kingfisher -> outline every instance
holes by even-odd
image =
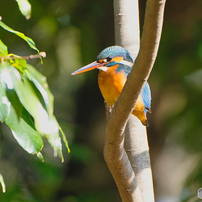
[[[85,72],[95,69],[99,69],[98,80],[98,84],[105,101],[112,107],[113,107],[119,97],[127,79],[127,77],[131,71],[134,62],[132,58],[127,50],[120,46],[110,46],[99,53],[95,62],[93,62],[83,67],[72,73],[74,75]],[[146,115],[147,112],[151,113],[151,94],[149,84],[146,82],[139,96],[136,104],[134,109],[131,113],[134,115],[141,121],[143,125],[148,126],[148,123]]]

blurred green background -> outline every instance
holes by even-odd
[[[26,20],[21,14],[15,0],[1,0],[0,15],[5,23],[14,29],[22,32],[33,39],[40,51],[44,51],[48,54],[42,66],[40,60],[28,61],[48,78],[50,88],[55,97],[55,109],[54,113],[62,127],[70,144],[71,153],[68,155],[64,147],[65,162],[61,163],[59,158],[53,157],[53,151],[46,141],[42,152],[46,161],[43,163],[35,156],[28,155],[18,144],[6,126],[2,124],[1,133],[1,145],[0,172],[4,177],[8,191],[4,194],[0,192],[0,202],[7,202],[102,202],[121,201],[116,186],[106,165],[103,158],[103,150],[106,120],[103,100],[97,84],[97,70],[76,76],[71,76],[71,72],[95,60],[98,53],[103,49],[114,44],[113,1],[105,0],[100,1],[90,0],[30,0],[32,7],[32,16],[30,20]],[[202,187],[202,78],[202,0],[168,0],[166,6],[164,26],[158,56],[149,80],[152,92],[152,109],[153,113],[148,115],[149,123],[148,134],[153,172],[156,201],[160,202],[197,201],[197,190]],[[24,41],[12,34],[0,29],[0,38],[9,48],[9,52],[21,55],[35,54]],[[141,29],[143,24],[145,4],[145,0],[140,0],[140,7]]]

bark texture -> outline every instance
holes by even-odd
[[[151,169],[150,168],[149,152],[147,140],[146,129],[135,117],[129,117],[134,107],[140,92],[152,69],[157,53],[159,45],[163,21],[164,6],[166,1],[164,0],[147,0],[145,18],[142,37],[140,45],[140,50],[138,54],[139,47],[139,30],[138,7],[138,1],[130,0],[114,0],[115,16],[116,43],[123,46],[131,52],[132,57],[135,57],[138,53],[135,63],[121,94],[111,113],[108,118],[107,124],[104,154],[105,160],[110,170],[117,185],[121,197],[124,202],[136,201],[141,202],[154,201],[153,193]],[[128,121],[127,134],[124,147],[124,141],[125,137],[124,132]],[[126,29],[134,29],[129,33]]]
[[[128,156],[131,165],[136,177],[142,196],[143,200],[150,202],[154,201],[153,184],[149,152],[149,148],[147,140],[147,132],[146,127],[143,126],[137,118],[132,115],[131,114],[126,127],[125,135],[126,133],[125,142],[125,150]],[[114,3],[115,25],[115,40],[117,45],[121,45],[129,51],[134,60],[135,60],[138,54],[140,45],[139,16],[138,0],[134,1],[135,0],[115,0]]]

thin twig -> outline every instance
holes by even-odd
[[[26,56],[12,56],[4,57],[0,57],[1,61],[3,59],[14,59],[12,60],[17,59],[21,59],[28,60],[35,59],[46,58],[46,52],[41,52],[38,54]]]

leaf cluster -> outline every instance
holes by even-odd
[[[22,57],[11,53],[9,55],[7,46],[0,40],[0,59],[1,57],[0,66],[0,119],[1,123],[5,122],[7,126],[11,129],[13,136],[24,150],[31,154],[36,154],[43,162],[43,157],[41,153],[43,146],[43,142],[42,137],[45,137],[54,149],[54,155],[60,157],[63,162],[61,138],[60,139],[59,131],[61,132],[62,136],[69,153],[68,144],[64,134],[55,117],[53,114],[53,107],[54,99],[49,87],[45,76],[40,73]],[[35,50],[39,53],[39,51],[36,47],[34,41],[20,32],[16,31],[9,27],[0,20],[0,26],[4,29],[15,34],[25,40],[31,48]]]

